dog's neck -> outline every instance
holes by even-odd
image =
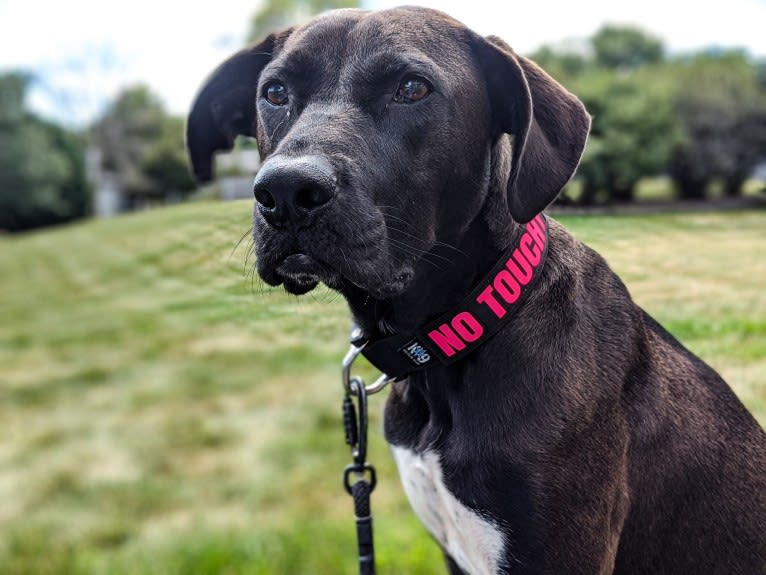
[[[355,322],[369,338],[375,338],[414,330],[459,304],[490,271],[508,248],[518,225],[509,218],[499,221],[496,215],[497,209],[493,200],[488,199],[487,205],[457,241],[437,245],[420,261],[413,281],[403,294],[386,300],[379,300],[352,285],[342,291],[349,305]],[[490,193],[489,198],[497,197]]]

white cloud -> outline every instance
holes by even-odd
[[[205,75],[242,44],[251,15],[257,10],[258,1],[221,0],[211,3],[175,2],[143,0],[115,3],[92,0],[69,0],[60,3],[47,0],[0,0],[0,68],[27,68],[42,78],[33,94],[32,103],[40,111],[81,124],[95,116],[105,101],[126,84],[142,81],[149,84],[175,113],[184,114]],[[542,44],[589,36],[605,22],[636,24],[661,37],[672,51],[687,51],[708,46],[745,47],[754,55],[766,56],[766,34],[762,31],[766,18],[766,2],[759,0],[695,3],[649,0],[640,3],[597,0],[512,2],[497,0],[366,0],[373,8],[387,8],[403,3],[428,5],[445,11],[482,33],[502,35],[518,52],[530,52]]]

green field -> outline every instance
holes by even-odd
[[[355,568],[352,504],[340,485],[340,473],[349,458],[339,425],[339,362],[345,350],[349,319],[343,301],[325,289],[298,299],[269,288],[252,277],[247,241],[234,248],[249,226],[249,202],[192,204],[0,240],[0,572],[4,575],[71,574],[352,574]],[[638,302],[692,349],[720,371],[762,423],[766,423],[766,211],[710,214],[560,218],[576,235],[600,251],[623,278]],[[379,486],[373,497],[380,574],[431,574],[440,554],[408,509],[379,429],[383,397],[374,396],[370,459],[379,469]]]

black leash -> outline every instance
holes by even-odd
[[[375,567],[372,516],[370,502],[370,495],[376,486],[377,480],[375,468],[366,461],[368,417],[367,410],[367,393],[361,380],[355,378],[350,381],[350,392],[345,397],[343,403],[343,419],[347,444],[351,446],[353,462],[344,468],[343,481],[346,491],[353,497],[357,532],[359,567],[360,575],[375,575]],[[356,397],[357,404],[355,407],[352,395]]]
[[[356,523],[360,575],[375,575],[375,565],[372,518],[370,496],[377,483],[376,469],[366,461],[367,451],[368,414],[367,397],[383,389],[392,380],[384,374],[370,386],[366,386],[360,377],[350,377],[351,365],[361,352],[363,345],[358,343],[358,334],[352,333],[351,346],[343,361],[343,381],[345,392],[342,411],[346,443],[351,447],[353,462],[345,467],[343,475],[344,488],[353,497]]]

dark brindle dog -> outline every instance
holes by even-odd
[[[336,11],[275,35],[227,60],[206,80],[188,119],[188,144],[196,176],[211,179],[213,152],[230,148],[237,134],[256,136],[265,162],[255,181],[254,231],[259,275],[295,294],[307,293],[321,281],[345,296],[356,321],[371,339],[411,332],[461,303],[517,240],[523,253],[482,292],[484,308],[505,322],[471,354],[448,366],[436,365],[395,383],[386,406],[385,429],[413,507],[444,550],[452,573],[585,574],[766,574],[766,435],[720,377],[641,310],[603,259],[553,222],[537,217],[575,172],[591,122],[579,100],[496,37],[483,38],[443,14],[426,9],[404,8],[384,12]],[[467,345],[483,327],[470,312],[442,326],[436,346],[449,353]],[[526,272],[537,276],[513,307]],[[538,234],[518,239],[524,224]]]

